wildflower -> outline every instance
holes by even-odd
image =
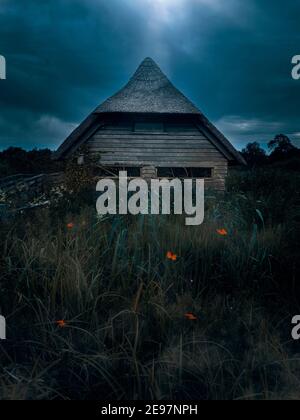
[[[228,234],[227,230],[225,229],[219,229],[218,228],[217,233],[222,236],[227,236]]]
[[[60,320],[56,321],[57,326],[61,328],[65,328],[67,324],[66,323],[64,320]]]
[[[174,261],[177,261],[177,257],[178,258],[176,254],[175,254],[170,251],[166,253],[168,254],[166,255],[167,259]]]
[[[67,226],[67,228],[70,230],[74,228],[74,223],[70,222],[72,223],[68,223]]]
[[[189,312],[184,315],[187,320],[189,320],[193,321],[197,320],[197,318],[193,313]]]

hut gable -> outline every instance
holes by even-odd
[[[163,177],[182,176],[207,178],[207,184],[220,189],[224,189],[228,163],[233,162],[241,164],[245,163],[242,157],[232,145],[202,113],[198,108],[175,87],[152,59],[146,57],[126,86],[94,110],[66,140],[57,151],[56,157],[68,159],[81,145],[85,144],[90,154],[98,153],[101,157],[101,166],[108,167],[110,174],[114,168],[126,168],[133,174],[148,177]]]

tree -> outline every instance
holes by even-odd
[[[242,154],[249,166],[254,167],[263,165],[267,163],[267,156],[266,151],[262,148],[258,142],[251,142],[253,143],[248,143],[246,147],[242,150]]]
[[[291,143],[291,141],[288,136],[287,136],[283,134],[280,134],[275,136],[275,138],[268,143],[268,147],[271,152],[270,158],[274,161],[275,160],[285,160],[283,159],[294,157],[297,153],[298,149]]]
[[[21,148],[17,147],[11,147],[1,152],[0,153],[0,176],[5,176],[22,173],[23,174],[36,174],[54,172],[62,170],[62,163],[52,160],[52,152],[48,149],[35,149],[31,151],[26,151]]]

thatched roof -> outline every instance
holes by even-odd
[[[141,64],[127,85],[117,93],[106,101],[96,109],[96,113],[118,112],[127,113],[145,113],[168,114],[200,114],[200,111],[173,85],[155,62],[150,58],[146,58]]]
[[[233,146],[230,142],[201,112],[198,108],[173,85],[155,62],[150,58],[146,58],[140,65],[135,73],[126,86],[95,109],[70,135],[58,149],[55,156],[57,158],[63,158],[68,156],[85,143],[90,136],[105,122],[105,117],[109,114],[150,114],[187,116],[194,117],[195,121],[211,138],[211,140],[219,150],[223,152],[228,159],[242,164],[246,164],[242,156]]]

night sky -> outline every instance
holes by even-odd
[[[277,134],[282,133],[289,135],[296,145],[300,147],[300,125],[299,121],[300,81],[291,79],[292,57],[300,53],[300,0],[179,0],[0,0],[0,54],[7,58],[7,80],[0,80],[0,150],[9,146],[19,146],[27,149],[47,147],[55,149],[76,126],[98,105],[124,85],[143,59],[148,56],[153,58],[176,86],[193,101],[239,149],[251,141],[259,141],[264,145]]]

